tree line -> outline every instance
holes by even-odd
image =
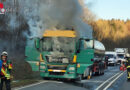
[[[90,25],[92,26],[94,34],[94,38],[98,39],[99,41],[103,42],[107,50],[113,50],[113,49],[118,47],[119,48],[129,48],[130,50],[130,20],[125,20],[127,21],[121,20],[118,19],[117,21],[116,19],[108,20],[99,19],[99,20],[89,22]]]

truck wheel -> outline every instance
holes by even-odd
[[[98,75],[101,75],[101,70],[99,69]]]
[[[43,80],[49,80],[51,79],[47,77],[43,77]]]
[[[95,72],[95,75],[100,75],[101,73],[101,71],[100,68],[98,72]]]
[[[113,63],[113,66],[115,66],[115,63]]]
[[[81,81],[83,79],[83,75],[79,75],[78,77],[78,81]]]
[[[71,82],[75,82],[76,80],[75,79],[71,79]]]
[[[104,75],[104,68],[102,71],[102,75]]]

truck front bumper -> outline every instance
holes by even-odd
[[[66,74],[66,73],[62,75],[55,74],[55,75],[50,74],[50,72],[44,73],[45,72],[41,72],[40,75],[41,77],[45,77],[56,78],[61,78],[65,79],[63,78],[70,79],[76,79],[77,77],[77,75],[75,73],[71,74]]]

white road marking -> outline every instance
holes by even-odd
[[[116,80],[124,74],[124,72],[122,73],[109,83],[103,90],[107,90]]]
[[[105,84],[114,77],[118,75],[119,74],[121,73],[119,73],[115,74],[115,75],[108,79],[103,83],[94,90],[98,90]]]
[[[90,80],[82,80],[81,84],[82,83],[90,82],[99,83],[105,82],[103,81],[92,80],[91,82],[91,78]]]
[[[52,82],[59,83],[63,83],[63,82],[51,81],[41,81],[43,82],[36,83],[29,85],[28,85],[21,87],[12,89],[14,90],[18,90],[30,87],[38,85],[43,83]]]
[[[41,82],[29,85],[24,86],[19,88],[15,88],[14,90],[18,90],[26,88],[37,85],[40,85],[38,84],[49,82],[47,81],[43,81]]]

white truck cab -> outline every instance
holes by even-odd
[[[125,62],[126,61],[125,57],[125,53],[117,53],[117,59],[118,63],[121,63],[123,60]]]
[[[123,61],[125,62],[126,61],[125,56],[128,52],[128,48],[115,48],[115,52],[117,53],[117,62],[120,63]]]
[[[116,52],[112,51],[106,51],[105,54],[106,57],[107,55],[108,59],[108,65],[113,65],[113,66],[117,64],[117,56]]]

